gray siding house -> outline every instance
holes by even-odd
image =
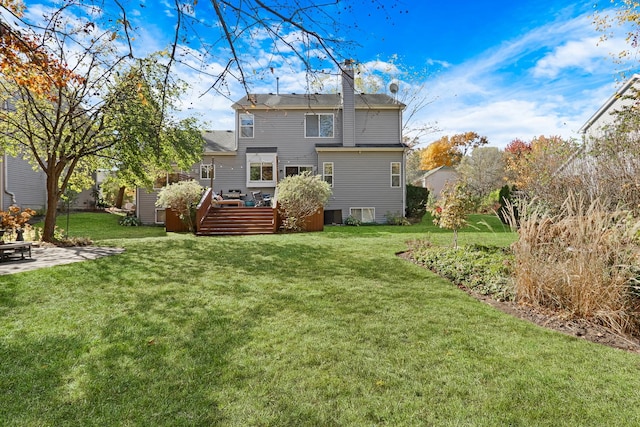
[[[455,168],[448,166],[440,166],[440,167],[427,171],[422,177],[414,181],[414,185],[427,188],[434,198],[438,198],[440,195],[445,185],[454,183],[459,180],[459,175]]]
[[[573,175],[582,175],[594,173],[591,158],[584,153],[589,149],[590,139],[601,137],[612,131],[616,120],[616,113],[638,101],[633,99],[634,91],[640,90],[640,74],[634,74],[620,89],[610,96],[608,100],[591,116],[579,130],[579,132],[582,136],[582,146],[560,167],[556,173],[562,176]]]
[[[17,205],[23,208],[29,208],[38,211],[42,211],[46,205],[46,178],[44,173],[40,170],[34,170],[32,166],[25,160],[19,157],[10,156],[6,154],[0,157],[0,185],[1,189],[0,196],[0,210],[7,210],[10,205]]]
[[[201,163],[184,172],[186,176],[200,180],[203,186],[213,186],[215,192],[225,195],[237,189],[249,199],[252,191],[274,195],[278,181],[285,177],[307,171],[321,175],[332,187],[333,194],[325,208],[327,222],[341,222],[350,215],[364,222],[385,222],[385,213],[403,215],[405,210],[405,159],[407,147],[402,143],[402,113],[405,106],[386,94],[355,94],[354,89],[353,70],[347,66],[342,73],[342,94],[251,94],[234,103],[236,130],[205,132],[206,147]],[[154,208],[157,192],[138,190],[137,201],[138,217],[145,223],[163,223],[163,212]],[[168,180],[179,179],[178,174]]]

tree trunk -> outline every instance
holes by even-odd
[[[56,176],[52,177],[48,171],[46,184],[47,186],[47,202],[42,239],[45,242],[54,242],[54,234],[56,222],[57,208],[59,200],[58,194],[58,177]]]
[[[122,208],[123,203],[124,199],[125,191],[126,188],[123,186],[122,185],[119,189],[118,194],[116,198],[115,205],[116,208]]]

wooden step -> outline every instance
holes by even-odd
[[[214,235],[240,235],[263,234],[271,234],[275,233],[274,216],[273,208],[265,207],[256,208],[252,207],[221,207],[219,208],[211,208],[208,213],[199,226],[196,234],[201,236]]]

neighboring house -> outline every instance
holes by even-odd
[[[428,171],[420,178],[413,183],[414,185],[427,188],[432,196],[437,199],[440,195],[442,190],[447,184],[456,182],[459,178],[458,172],[453,168],[449,166],[442,166]]]
[[[609,132],[613,131],[613,127],[615,126],[616,112],[622,110],[626,107],[638,102],[637,100],[633,99],[634,90],[640,90],[640,74],[635,74],[603,104],[585,123],[578,131],[582,136],[582,145],[559,169],[557,173],[566,175],[575,174],[583,174],[591,168],[591,163],[588,157],[584,155],[589,146],[590,139],[604,136]]]
[[[633,104],[639,102],[632,98],[635,94],[633,89],[640,90],[640,74],[634,74],[627,82],[602,105],[595,114],[591,116],[583,126],[579,129],[579,133],[585,136],[586,138],[591,137],[603,136],[614,124],[615,120],[615,112],[621,110],[625,107]]]
[[[204,133],[207,143],[202,162],[182,174],[199,180],[203,186],[213,186],[215,192],[225,194],[238,189],[249,201],[252,190],[274,195],[278,180],[307,170],[320,175],[332,186],[332,195],[325,209],[325,222],[340,222],[350,215],[364,222],[385,222],[386,213],[402,214],[405,210],[405,159],[407,148],[402,142],[402,113],[405,106],[386,94],[354,94],[353,69],[348,64],[342,74],[342,94],[257,94],[244,97],[231,106],[236,110],[236,132],[218,131]],[[162,212],[154,207],[157,193],[139,190],[136,203],[139,217],[143,223],[163,223]],[[179,173],[168,177],[164,184],[180,178]]]
[[[217,193],[224,193],[216,178],[215,174],[228,174],[237,173],[234,166],[237,155],[237,143],[235,132],[230,130],[202,132],[205,141],[205,145],[201,161],[193,166],[189,171],[182,171],[167,175],[157,180],[152,191],[138,188],[136,192],[136,214],[143,224],[165,224],[165,209],[156,207],[155,204],[159,190],[166,185],[182,180],[189,179],[197,180],[204,187],[213,187]],[[233,187],[224,190],[225,194],[229,189],[242,189]]]
[[[34,170],[30,163],[23,159],[5,154],[0,157],[0,210],[5,210],[12,205],[17,205],[22,208],[29,208],[38,211],[44,210],[46,203],[46,176],[40,169]]]

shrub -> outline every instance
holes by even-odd
[[[126,215],[128,216],[124,216],[119,220],[119,224],[123,226],[138,226],[142,225],[140,219],[135,216],[134,216]]]
[[[313,215],[325,205],[331,195],[331,186],[318,175],[312,175],[310,171],[306,171],[301,174],[287,177],[279,182],[277,188],[277,200],[279,212],[284,216],[283,224],[284,230],[295,231],[304,231],[307,218]]]
[[[513,206],[512,193],[512,188],[508,185],[504,185],[499,191],[498,199],[499,207],[496,213],[504,225],[509,223],[510,211],[511,208],[508,206]],[[515,216],[516,224],[518,219],[518,214],[516,209],[513,213]]]
[[[407,204],[405,214],[406,218],[422,218],[426,212],[426,207],[429,195],[429,191],[425,188],[407,184],[406,187],[406,202]]]
[[[397,212],[395,213],[387,212],[385,215],[386,223],[390,225],[400,225],[402,226],[411,225],[410,221],[406,218],[401,215]]]
[[[636,236],[640,223],[623,210],[608,211],[603,202],[596,200],[587,205],[578,197],[568,196],[559,213],[551,215],[539,207],[529,205],[522,211],[519,230],[519,239],[513,246],[517,268],[515,269],[516,295],[520,301],[565,311],[571,315],[591,320],[621,332],[638,332],[640,324],[640,301],[636,294],[637,273],[634,266],[638,266],[639,252]]]
[[[362,225],[362,222],[356,218],[351,215],[344,219],[344,224],[350,226],[358,226]]]
[[[436,247],[424,241],[414,241],[409,243],[413,259],[441,276],[446,278],[457,285],[462,285],[484,295],[489,295],[498,300],[514,300],[514,285],[512,277],[513,271],[513,254],[507,249],[493,246],[471,245],[459,249]]]
[[[181,181],[168,185],[160,190],[156,203],[156,207],[170,208],[175,211],[183,223],[188,227],[189,231],[193,231],[194,229],[196,207],[202,196],[204,189],[201,185],[194,180]]]

